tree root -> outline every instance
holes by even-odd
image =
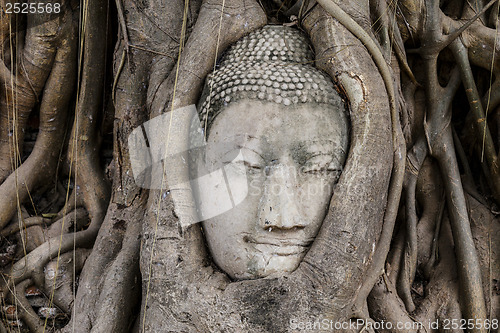
[[[50,180],[55,174],[58,163],[59,151],[56,147],[58,143],[62,142],[64,137],[64,129],[66,124],[67,110],[73,88],[75,67],[76,48],[73,24],[70,19],[66,26],[61,27],[61,33],[66,42],[60,40],[57,45],[57,49],[52,70],[45,85],[43,98],[40,107],[40,125],[39,134],[33,151],[25,162],[0,185],[0,195],[3,199],[0,203],[0,228],[4,227],[16,212],[20,203],[24,201],[35,187]],[[32,173],[36,169],[44,171]]]
[[[113,197],[107,211],[92,253],[88,259],[80,277],[80,282],[73,309],[73,315],[70,322],[63,331],[72,332],[88,332],[94,329],[105,332],[123,332],[128,331],[132,319],[132,312],[136,307],[136,297],[140,292],[138,273],[138,267],[140,236],[140,222],[144,215],[144,203],[148,193],[137,187],[134,181],[130,165],[128,146],[128,136],[133,129],[149,119],[145,109],[146,99],[145,89],[150,67],[151,55],[146,53],[134,54],[135,50],[131,50],[129,56],[133,56],[136,67],[129,57],[129,66],[121,66],[115,69],[115,75],[120,70],[120,74],[116,79],[116,108],[114,132],[114,148]],[[123,52],[119,47],[116,54]]]
[[[405,306],[398,297],[395,286],[383,276],[381,276],[378,282],[374,286],[368,298],[368,305],[372,318],[378,322],[403,323],[407,327],[416,327],[413,320],[406,311]],[[417,333],[418,329],[408,329],[404,330],[398,330],[398,332],[411,333]],[[390,333],[394,330],[380,330],[377,332],[385,332]]]
[[[429,280],[435,266],[438,262],[438,244],[445,205],[445,198],[443,190],[443,185],[440,177],[439,170],[434,160],[428,157],[422,166],[417,185],[417,200],[422,208],[421,217],[418,224],[418,243],[419,247],[418,252],[418,259],[417,263],[423,274],[426,280]]]
[[[21,252],[25,254],[30,252],[45,242],[50,242],[55,247],[58,242],[61,234],[65,234],[86,228],[89,220],[87,212],[84,209],[81,209],[64,217],[54,222],[46,224],[50,224],[46,229],[39,225],[28,227],[21,226],[21,231],[17,234],[18,243],[23,244],[23,248]],[[19,227],[18,223],[15,227]]]
[[[427,137],[431,153],[438,161],[446,190],[448,209],[450,215],[455,243],[455,249],[460,268],[459,273],[462,290],[462,307],[465,318],[486,318],[486,313],[477,253],[472,238],[464,194],[454,148],[452,133],[450,125],[451,113],[451,101],[460,83],[458,72],[454,71],[446,88],[442,88],[438,82],[437,73],[437,55],[425,59],[427,84],[426,88],[426,96],[428,100]],[[427,37],[430,43],[435,37],[430,31]],[[475,328],[472,332],[483,332],[485,329]],[[427,12],[433,12],[432,8]]]
[[[73,233],[64,234],[60,233],[58,239],[50,239],[30,252],[22,259],[12,266],[10,275],[5,279],[5,283],[1,289],[4,293],[8,293],[8,291],[13,289],[13,286],[27,279],[31,279],[35,285],[43,289],[45,282],[45,278],[44,269],[48,262],[55,258],[59,259],[61,254],[77,248],[90,248],[92,247],[104,217],[104,211],[95,209],[91,221],[87,229]],[[61,227],[64,227],[64,218],[61,222]],[[96,207],[95,199],[92,207]]]
[[[358,293],[355,307],[358,312],[378,278],[382,273],[389,248],[398,209],[403,182],[405,163],[405,157],[406,152],[405,143],[399,119],[399,113],[396,105],[396,101],[392,75],[390,70],[378,46],[369,34],[348,15],[334,2],[330,0],[318,0],[318,3],[323,7],[355,36],[361,40],[373,58],[382,77],[384,82],[389,100],[392,130],[392,140],[394,153],[393,168],[393,173],[390,184],[387,204],[381,236],[378,242],[377,251],[373,258],[373,261],[363,285]]]
[[[418,251],[417,240],[417,226],[416,199],[415,194],[418,174],[427,154],[427,143],[422,135],[418,140],[407,155],[407,173],[405,179],[405,193],[406,223],[405,246],[400,269],[399,280],[397,285],[399,294],[403,301],[409,313],[415,310],[411,294],[411,287],[415,276],[417,265],[417,255]]]
[[[474,128],[476,128],[478,138],[481,138],[482,145],[481,154],[485,156],[492,178],[491,186],[496,201],[500,203],[500,167],[496,150],[491,134],[486,121],[486,116],[482,104],[472,73],[469,61],[467,50],[459,39],[451,43],[451,49],[457,62],[468,99],[475,122]]]
[[[106,43],[106,36],[108,8],[106,1],[101,0],[89,4],[84,13],[87,17],[84,17],[85,27],[83,55],[83,62],[76,113],[68,149],[68,158],[70,162],[72,175],[75,180],[75,188],[80,187],[82,191],[83,202],[93,220],[99,215],[101,225],[106,211],[110,195],[110,189],[103,171],[99,163],[99,151],[101,138],[98,125],[99,116],[102,110],[104,81],[105,77],[106,48],[102,48]]]
[[[80,272],[91,250],[87,249],[77,249],[73,251],[67,252],[61,255],[58,260],[53,260],[44,267],[44,282],[42,289],[49,298],[49,308],[53,303],[61,310],[67,314],[70,314],[73,306],[76,286],[74,285],[76,277],[76,274]]]
[[[137,198],[133,205],[123,210],[118,210],[115,204],[111,205],[97,242],[98,247],[93,252],[89,262],[90,271],[81,276],[82,282],[79,288],[91,288],[96,293],[80,299],[80,303],[75,305],[75,316],[72,320],[81,327],[72,332],[84,332],[84,327],[100,332],[123,332],[128,331],[132,323],[131,318],[140,298],[141,291],[139,281],[140,277],[139,262],[140,235],[142,227],[137,221],[144,216],[146,197],[143,193],[142,198]],[[91,312],[87,309],[89,304],[93,305]],[[124,218],[131,222],[125,224]]]
[[[65,37],[63,29],[59,30],[59,20],[54,20],[49,14],[29,15],[28,24],[32,26],[25,34],[21,33],[16,37],[17,45],[10,44],[10,49],[17,48],[17,52],[21,55],[20,59],[10,59],[10,63],[4,63],[5,56],[0,63],[0,83],[6,90],[0,97],[0,157],[0,185],[7,177],[20,163],[20,157],[26,124],[29,114],[42,92],[55,60],[57,48],[52,46],[58,45]],[[6,23],[3,27],[2,35],[9,34],[9,27],[12,23],[13,16],[8,15]]]
[[[42,333],[45,331],[43,322],[35,312],[32,308],[25,296],[25,289],[33,283],[28,279],[15,286],[15,289],[12,290],[12,297],[6,298],[17,305],[17,314],[18,318],[23,320],[27,325],[32,333]]]
[[[441,254],[440,259],[429,277],[429,282],[425,289],[426,289],[425,297],[421,302],[414,315],[416,319],[422,322],[423,320],[432,321],[439,319],[464,318],[459,308],[459,285],[458,281],[456,259],[453,250],[453,237],[449,221],[446,217],[442,222],[441,232],[439,236],[438,244]],[[446,312],[450,309],[454,310],[450,312]]]
[[[74,225],[78,221],[86,220],[88,217],[88,213],[83,209],[78,209],[74,212],[70,213],[67,217],[63,217],[59,219],[53,218],[46,218],[39,216],[30,217],[22,220],[21,224],[13,225],[15,224],[10,225],[5,228],[0,232],[0,236],[5,237],[12,235],[29,228],[35,226],[45,225],[46,226],[58,226],[53,228],[57,231],[57,235],[59,235],[61,230],[61,226],[65,218],[65,223],[69,225]],[[52,234],[49,236],[57,236]],[[68,229],[65,233],[70,231]]]

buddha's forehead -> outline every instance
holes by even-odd
[[[285,106],[273,103],[250,100],[248,101],[241,101],[230,105],[220,113],[213,124],[208,139],[209,144],[221,146],[236,146],[240,145],[263,151],[268,151],[276,153],[285,149],[298,152],[310,149],[319,149],[340,147],[345,149],[347,144],[348,128],[347,120],[343,110],[337,110],[326,104],[302,104],[290,106]]]

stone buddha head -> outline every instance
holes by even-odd
[[[279,276],[296,269],[310,247],[321,226],[347,155],[349,124],[345,105],[330,78],[312,65],[313,57],[307,38],[299,31],[290,27],[269,25],[239,40],[224,55],[217,70],[207,78],[198,109],[207,144],[204,153],[192,163],[192,172],[199,175],[222,166],[231,171],[231,178],[224,181],[233,183],[231,189],[247,185],[248,191],[243,201],[227,211],[204,220],[202,224],[208,247],[215,263],[233,279],[250,279]],[[212,190],[199,184],[194,187],[195,202],[198,206],[217,201]]]

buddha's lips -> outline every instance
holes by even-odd
[[[249,236],[244,236],[244,242],[253,244],[256,249],[262,252],[270,252],[274,254],[281,255],[293,255],[302,253],[306,251],[313,240],[287,239],[283,239],[267,237],[263,238],[263,237],[256,238]]]

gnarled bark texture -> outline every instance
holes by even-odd
[[[381,327],[378,332],[432,332],[430,324],[453,319],[474,320],[468,332],[497,331],[500,314],[500,253],[498,207],[500,203],[499,144],[499,1],[424,1],[420,0],[318,1],[195,0],[191,1],[61,1],[60,13],[7,14],[14,2],[3,0],[0,29],[0,218],[3,312],[0,333],[19,324],[25,332],[299,332],[307,329],[293,324],[326,320],[330,323],[375,322],[403,323],[404,329]],[[129,136],[135,128],[159,115],[197,103],[206,76],[216,68],[217,59],[235,41],[266,24],[291,24],[307,33],[315,53],[315,65],[330,75],[349,104],[351,127],[348,158],[319,234],[298,269],[280,278],[233,281],[211,261],[200,225],[192,224],[186,211],[194,210],[191,189],[170,184],[167,170],[162,189],[145,189],[135,183],[130,157]],[[187,128],[170,128],[176,146],[187,142]],[[173,191],[183,199],[174,204]],[[354,331],[345,325],[337,331]]]

